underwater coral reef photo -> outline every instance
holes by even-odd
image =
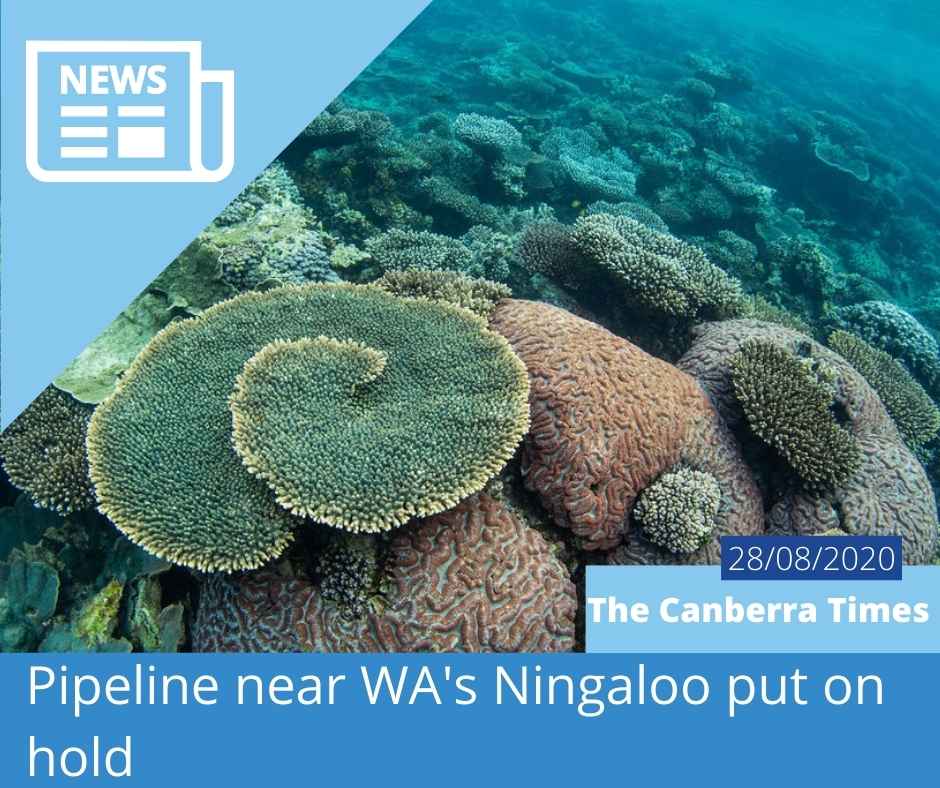
[[[586,566],[717,564],[722,536],[899,535],[906,564],[938,563],[940,457],[940,19],[930,3],[878,2],[663,0],[433,0],[426,10],[296,137],[33,402],[0,436],[0,651],[547,652],[583,650]]]

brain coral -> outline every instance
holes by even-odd
[[[829,369],[817,370],[789,350],[769,340],[748,339],[730,360],[732,382],[737,400],[753,432],[776,451],[808,486],[818,487],[844,483],[860,465],[860,453],[854,436],[837,422],[830,408],[833,402],[834,390],[825,379]]]
[[[71,395],[48,386],[7,428],[0,436],[0,455],[5,470],[13,484],[27,492],[35,503],[43,507],[65,513],[91,508],[96,502],[89,477],[85,446],[86,433],[92,409],[79,403]]]
[[[935,551],[938,530],[937,513],[924,470],[901,438],[877,393],[845,359],[800,333],[780,326],[753,320],[733,320],[696,326],[693,345],[678,365],[698,379],[729,424],[738,424],[744,417],[734,397],[730,361],[744,343],[751,339],[769,340],[799,356],[814,358],[829,367],[836,406],[842,421],[856,438],[862,464],[846,482],[822,493],[799,490],[778,490],[781,499],[774,507],[767,521],[772,529],[792,533],[818,533],[836,528],[849,533],[900,534],[905,544],[905,561],[922,562]]]
[[[384,560],[388,580],[384,604],[357,618],[350,618],[307,581],[283,578],[268,570],[229,577],[214,575],[205,581],[193,634],[195,651],[314,651],[337,652],[461,651],[476,652],[567,651],[573,649],[576,594],[568,574],[539,533],[524,524],[494,499],[482,494],[466,500],[456,508],[398,531]]]
[[[804,492],[794,492],[783,497],[768,513],[768,528],[773,532],[799,535],[814,534],[835,530],[852,535],[901,535],[903,561],[912,564],[931,563],[935,558],[938,535],[937,509],[931,487],[919,462],[901,441],[881,435],[866,435],[858,439],[862,459],[860,469],[843,485],[833,492],[814,495]]]
[[[748,339],[770,340],[799,357],[817,359],[829,368],[835,392],[834,399],[852,425],[852,433],[858,435],[864,432],[879,432],[898,436],[894,425],[874,391],[864,380],[841,356],[817,343],[805,334],[778,324],[748,319],[701,323],[693,329],[693,344],[676,365],[697,379],[715,404],[726,423],[733,427],[742,422],[743,414],[735,396],[731,374],[730,361]]]
[[[316,424],[315,414],[301,403],[312,382],[306,379],[289,387],[298,396],[297,413],[315,433],[297,439],[328,455],[335,470],[348,476],[333,489],[347,496],[350,511],[363,507],[355,519],[369,528],[400,521],[409,513],[433,513],[454,504],[458,496],[474,493],[472,479],[494,471],[509,457],[526,427],[525,372],[504,341],[466,310],[426,301],[397,298],[376,288],[347,285],[306,285],[245,294],[212,307],[197,318],[173,324],[157,336],[135,362],[112,397],[99,407],[90,424],[88,446],[91,472],[102,511],[134,541],[160,557],[208,571],[253,568],[282,552],[298,520],[278,506],[267,485],[248,472],[231,446],[233,424],[228,401],[245,363],[275,339],[289,342],[324,335],[362,342],[389,359],[374,387],[367,387],[365,410],[330,411],[354,420],[347,424]],[[391,491],[393,476],[407,487],[387,508],[393,514],[383,518],[365,509],[372,484]],[[395,431],[396,423],[416,425],[411,413],[427,413],[439,409],[415,434]],[[351,443],[326,448],[324,433]],[[409,467],[416,476],[405,480],[402,469]],[[485,444],[489,447],[474,459],[470,455]]]
[[[755,533],[762,529],[762,503],[751,474],[744,463],[734,441],[694,379],[595,324],[545,304],[508,299],[495,308],[490,324],[505,336],[529,369],[532,427],[524,443],[523,470],[528,488],[537,491],[559,525],[573,529],[587,549],[607,549],[622,543],[621,560],[646,563],[675,561],[676,557],[652,544],[631,527],[627,516],[638,494],[664,472],[680,464],[713,475],[721,490],[721,504],[717,514],[715,535]],[[683,561],[710,562],[719,557],[716,537]]]

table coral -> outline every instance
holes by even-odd
[[[295,514],[352,531],[376,532],[402,525],[412,516],[438,513],[478,490],[509,461],[527,425],[526,380],[522,366],[494,335],[476,331],[469,312],[465,321],[453,308],[397,310],[385,308],[393,299],[373,301],[366,290],[360,308],[383,311],[389,330],[345,320],[342,327],[383,341],[384,351],[363,343],[322,336],[289,342],[274,340],[249,359],[236,379],[230,402],[233,418],[233,445],[250,473],[268,482],[281,506]],[[388,336],[409,330],[409,321],[432,323],[432,333],[410,351]]]
[[[558,525],[572,529],[587,549],[609,549],[626,541],[623,558],[632,562],[669,562],[677,559],[641,537],[628,518],[637,495],[664,472],[681,464],[713,475],[722,493],[715,534],[754,533],[761,531],[762,503],[753,479],[727,429],[694,379],[597,325],[545,304],[510,299],[501,303],[491,316],[491,325],[508,339],[529,370],[532,427],[524,443],[523,470],[527,487],[537,491]],[[716,561],[719,544],[715,538],[684,560],[694,562]]]
[[[331,471],[334,484],[320,489],[322,505],[328,508],[344,502],[360,514],[330,519],[340,524],[366,528],[389,527],[414,514],[432,514],[479,490],[512,454],[527,425],[526,372],[505,341],[467,310],[427,301],[398,298],[376,288],[347,285],[308,285],[244,294],[207,310],[200,317],[174,324],[152,341],[127,373],[115,394],[96,410],[89,430],[88,447],[91,472],[101,509],[128,537],[154,554],[185,565],[210,571],[253,568],[282,553],[299,521],[278,505],[267,484],[251,474],[258,471],[252,451],[246,468],[232,448],[232,418],[228,401],[247,361],[275,340],[293,341],[326,336],[362,342],[388,358],[387,366],[369,389],[362,415],[345,411],[327,424],[317,422],[317,408],[301,407],[312,380],[297,379],[281,393],[297,397],[280,410],[289,425],[272,423],[272,438],[293,440],[294,450]],[[293,416],[303,419],[312,431],[306,436],[294,428]],[[319,507],[303,508],[322,517]]]

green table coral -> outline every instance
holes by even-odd
[[[376,288],[347,285],[307,285],[244,294],[167,328],[139,356],[112,397],[97,409],[88,434],[89,461],[101,509],[130,539],[161,558],[208,571],[253,568],[280,554],[300,520],[282,507],[261,475],[254,452],[268,451],[270,476],[301,483],[296,509],[353,530],[377,530],[400,524],[411,515],[441,512],[479,489],[509,459],[528,424],[527,373],[506,342],[467,310],[422,300],[398,298]],[[263,360],[273,361],[283,386],[251,401],[252,373]],[[233,448],[232,398],[236,439],[250,458],[247,468]],[[252,451],[246,452],[248,428],[239,411],[252,423]],[[279,339],[278,343],[245,368],[252,357]],[[368,375],[357,364],[369,359]]]

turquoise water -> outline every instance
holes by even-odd
[[[859,2],[664,0],[488,0],[476,3],[436,0],[345,92],[333,111],[370,110],[392,124],[369,154],[360,146],[302,136],[284,155],[306,198],[328,229],[352,243],[367,244],[373,235],[397,227],[443,234],[477,247],[496,243],[467,237],[496,232],[514,249],[532,222],[555,220],[567,226],[591,212],[620,213],[696,246],[758,302],[755,317],[783,322],[825,343],[834,329],[846,329],[892,357],[935,402],[940,398],[940,234],[940,88],[940,13],[932,2]],[[509,283],[515,294],[581,310],[658,356],[674,361],[687,350],[686,326],[710,315],[698,313],[683,324],[654,310],[628,314],[608,297],[608,281],[574,284],[543,266],[530,278],[516,253],[502,270],[485,260],[470,272]],[[937,483],[936,440],[917,444],[918,456]],[[487,142],[458,127],[467,114],[489,126]]]
[[[940,15],[929,2],[719,2],[712,0],[434,0],[428,9],[259,175],[0,438],[0,603],[1,650],[65,650],[421,648],[471,650],[579,647],[584,566],[608,563],[715,563],[724,534],[900,534],[909,563],[936,563],[940,477],[940,161]],[[295,502],[274,497],[281,471],[276,456],[262,483],[229,431],[232,388],[246,358],[266,358],[273,336],[300,338],[298,324],[271,326],[249,312],[283,293],[277,284],[345,283],[352,315],[414,294],[469,308],[489,324],[448,306],[443,314],[492,340],[493,356],[468,354],[439,327],[422,334],[406,321],[386,352],[362,345],[384,364],[403,363],[394,343],[411,341],[418,361],[394,378],[429,407],[423,423],[391,417],[363,421],[364,462],[347,456],[348,442],[332,454],[349,493]],[[471,536],[460,568],[448,570],[469,621],[488,617],[481,566],[515,567],[522,589],[535,576],[544,594],[514,612],[540,619],[531,642],[473,641],[477,626],[436,625],[439,567],[433,560],[426,584],[400,539],[432,557]],[[514,402],[507,432],[477,458],[492,476],[485,485],[460,478],[446,452],[467,442],[434,439],[453,420],[480,434],[461,398],[477,384],[495,413]],[[297,414],[307,411],[320,365],[285,369],[284,429],[275,433],[298,479],[337,469],[311,453]],[[382,485],[384,463],[415,468],[408,482],[443,490],[420,514],[442,516],[433,527],[383,511],[398,498],[397,485]],[[296,627],[266,618],[272,601],[326,611],[339,639],[299,643]],[[398,526],[381,536],[343,533],[354,520],[288,521],[287,511],[332,511],[348,498],[376,506],[369,522]],[[173,347],[188,330],[157,332],[184,316],[214,350],[195,365]],[[149,428],[122,431],[112,393],[123,376],[125,407],[150,412]],[[217,503],[185,463],[224,477]],[[230,341],[212,343],[218,314],[237,316]],[[339,321],[332,352],[367,339]],[[451,399],[426,384],[451,380],[454,367],[467,372]],[[370,641],[372,631],[399,631],[411,632],[401,643]],[[494,386],[496,362],[515,370],[514,385]],[[191,571],[235,566],[251,570],[231,577]],[[258,543],[245,564],[245,530],[247,520]],[[420,322],[440,307],[409,301]],[[370,630],[366,610],[395,623]],[[320,287],[299,296],[313,315]],[[147,376],[160,373],[175,383],[148,388]],[[187,397],[186,385],[203,391],[211,379],[213,396]],[[135,457],[154,463],[141,481]],[[139,546],[165,545],[159,561]],[[485,515],[489,534],[466,527]],[[155,403],[148,390],[180,393]],[[433,639],[460,630],[472,640]],[[146,351],[151,364],[130,365]]]
[[[600,123],[608,144],[621,147],[636,160],[638,147],[655,139],[639,125],[648,120],[694,139],[679,161],[691,169],[712,148],[754,180],[775,190],[774,209],[806,212],[799,231],[826,246],[839,272],[863,276],[865,288],[913,310],[932,330],[940,327],[933,303],[940,273],[936,224],[940,216],[940,129],[936,120],[940,107],[940,13],[932,2],[752,2],[725,3],[702,0],[576,2],[512,0],[466,3],[438,0],[343,94],[351,104],[383,110],[405,134],[427,125],[436,113],[476,112],[524,122],[536,134],[553,127]],[[683,100],[676,83],[697,73],[688,60],[690,53],[739,69],[749,82],[745,89],[728,83],[715,96],[733,127],[722,140],[704,130],[711,108],[699,107],[691,116],[675,103]],[[802,149],[784,144],[807,116],[819,118],[824,112],[830,125],[813,133],[843,147],[852,167],[860,159],[868,165],[871,178],[864,184],[834,177],[831,168],[817,168],[804,139]],[[669,222],[670,229],[685,237],[714,235],[718,229],[730,229],[758,243],[758,233],[738,220]],[[655,208],[659,184],[641,176],[638,197]]]

